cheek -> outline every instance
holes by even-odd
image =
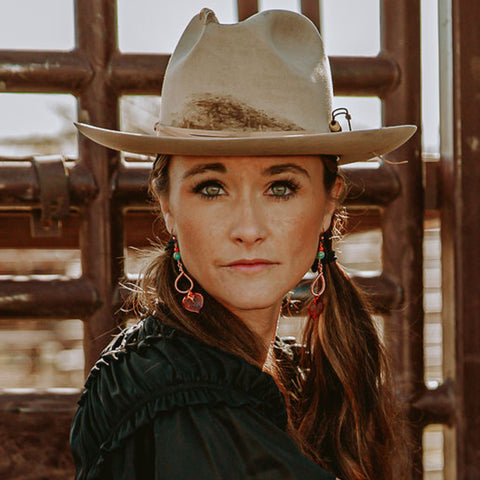
[[[285,217],[280,221],[278,217],[275,223],[276,237],[278,247],[282,250],[284,256],[283,260],[290,265],[292,272],[295,276],[302,275],[310,268],[315,258],[317,252],[319,239],[324,230],[323,227],[326,210],[323,202],[315,201],[311,201],[303,208],[298,210],[291,216]]]
[[[309,269],[312,264],[316,254],[321,230],[318,223],[318,219],[308,216],[295,219],[288,227],[288,233],[279,237],[279,241],[282,242],[285,253],[284,261],[289,263],[292,273],[295,272],[295,276],[302,275]]]
[[[176,217],[176,228],[182,261],[187,269],[192,275],[197,276],[201,275],[204,268],[209,265],[221,241],[219,227],[212,222],[212,216],[207,209],[197,208],[186,208],[182,210],[182,214]]]

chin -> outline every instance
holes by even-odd
[[[227,309],[232,310],[243,310],[247,311],[252,310],[262,310],[271,308],[276,305],[280,305],[283,299],[283,295],[281,298],[276,297],[270,301],[262,294],[262,298],[250,298],[243,296],[240,298],[228,298],[224,300],[217,297],[217,300],[224,305]]]

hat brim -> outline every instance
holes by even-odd
[[[74,123],[78,130],[87,137],[97,143],[115,150],[155,156],[159,154],[206,156],[312,155],[321,154],[339,156],[339,164],[345,164],[367,160],[391,152],[407,141],[417,131],[414,125],[406,125],[354,131],[329,133],[297,132],[290,134],[286,132],[267,132],[257,135],[228,137],[224,136],[193,136],[149,135],[132,133],[106,129],[82,123]]]

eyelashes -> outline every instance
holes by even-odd
[[[280,180],[275,180],[268,185],[264,194],[278,200],[287,200],[295,196],[301,187],[299,183],[292,179],[284,179]],[[224,196],[228,194],[223,183],[218,180],[212,180],[204,180],[193,186],[192,192],[206,199],[211,200]]]

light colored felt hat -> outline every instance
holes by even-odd
[[[408,125],[356,131],[331,131],[340,124],[332,117],[332,83],[330,69],[321,37],[313,23],[303,15],[289,11],[277,10],[263,11],[238,24],[221,25],[212,10],[204,9],[189,22],[167,66],[163,87],[160,119],[151,135],[139,134],[104,129],[86,124],[76,124],[79,131],[99,144],[121,151],[144,154],[170,154],[207,156],[328,154],[338,156],[340,164],[366,160],[389,152],[400,146],[412,136],[417,127]]]

